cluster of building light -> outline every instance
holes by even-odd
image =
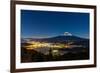
[[[33,41],[29,41],[31,42],[27,42],[32,45],[24,46],[24,47],[30,50],[38,48],[44,48],[42,47],[53,48],[58,48],[56,49],[64,48],[68,48],[79,47],[83,47],[80,45],[71,45],[58,43],[53,43],[41,42]]]
[[[28,49],[40,48],[44,47],[53,48],[59,48],[57,49],[62,48],[68,48],[69,46],[62,44],[51,43],[43,42],[32,41],[27,43],[31,44],[32,45],[24,46],[24,47]]]

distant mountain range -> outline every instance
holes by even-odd
[[[73,35],[71,36],[59,35],[61,36],[57,36],[48,38],[22,38],[21,40],[22,44],[24,42],[30,41],[34,41],[47,42],[53,43],[54,42],[70,42],[68,41],[72,42],[76,42],[85,41],[89,41],[89,39],[78,37]]]

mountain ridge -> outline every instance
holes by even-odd
[[[77,42],[75,41],[80,41],[89,40],[89,39],[78,37],[73,35],[71,36],[64,35],[60,35],[58,36],[46,38],[28,38],[22,39],[24,38],[20,39],[25,42],[25,40],[28,41],[38,41],[43,42],[41,41],[50,42],[61,42],[72,41]]]

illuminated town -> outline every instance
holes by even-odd
[[[82,45],[70,45],[70,43],[66,44],[57,43],[53,44],[55,43],[51,43],[41,42],[32,41],[30,42],[26,42],[32,45],[24,46],[22,46],[28,49],[29,50],[31,50],[36,48],[38,48],[36,49],[45,47],[50,48],[58,48],[56,49],[65,48],[69,48],[78,47],[82,47]],[[72,43],[72,42],[71,41],[71,43]]]

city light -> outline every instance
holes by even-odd
[[[56,49],[64,48],[68,48],[79,47],[83,47],[80,45],[72,45],[68,44],[56,43],[51,43],[43,42],[33,41],[29,41],[31,42],[26,42],[32,45],[22,46],[29,50],[41,48],[47,47],[48,48],[58,48]]]

